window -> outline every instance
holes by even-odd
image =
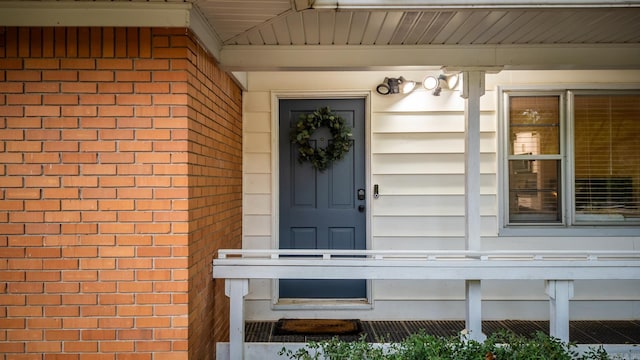
[[[640,93],[568,91],[535,93],[536,92],[505,92],[506,147],[505,178],[506,224],[510,226],[527,225],[626,225],[640,223]]]

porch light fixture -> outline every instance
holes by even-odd
[[[391,78],[385,77],[385,78],[382,83],[381,83],[376,87],[376,91],[381,95],[397,94],[399,91],[398,79],[396,78]]]
[[[376,91],[381,95],[397,94],[401,93],[403,94],[407,94],[414,90],[418,83],[411,80],[407,80],[402,76],[398,78],[391,78],[387,77],[376,87]]]
[[[453,89],[457,86],[459,77],[458,74],[443,74],[437,77],[430,76],[425,77],[422,84],[425,89],[432,91],[434,96],[439,96],[442,89]]]

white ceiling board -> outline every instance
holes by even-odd
[[[318,15],[319,40],[319,44],[324,45],[330,45],[334,44],[334,29],[336,29],[335,22],[335,13],[331,12],[319,12]]]
[[[276,35],[276,40],[278,45],[291,45],[291,40],[287,23],[286,19],[282,18],[277,21],[273,22],[271,25],[274,31],[275,37]]]
[[[260,44],[264,44],[265,42],[260,32],[252,32],[247,35],[248,41],[249,44],[252,45]]]
[[[419,16],[419,12],[404,12],[400,20],[396,30],[389,42],[390,44],[395,45],[404,44],[405,40],[414,27]]]
[[[251,30],[269,20],[291,9],[291,4],[289,0],[198,0],[194,2],[209,20],[215,30],[225,42],[244,32]]]
[[[386,45],[390,44],[392,38],[402,19],[404,12],[387,12],[383,22],[380,27],[378,35],[375,41],[375,44],[382,45]]]
[[[264,41],[264,44],[269,45],[278,45],[277,39],[272,26],[263,26],[265,27],[261,27],[260,31],[259,31],[261,36]]]
[[[228,60],[238,54],[237,46],[251,46],[253,59],[238,59],[238,63],[222,62],[237,69],[245,62],[253,69],[263,58],[278,57],[271,47],[308,46],[312,54],[316,46],[332,46],[332,54],[325,65],[318,59],[284,59],[281,68],[329,68],[341,65],[350,68],[372,68],[382,66],[434,66],[435,62],[384,54],[389,45],[405,47],[409,54],[414,54],[414,47],[432,50],[434,45],[463,46],[460,50],[467,50],[474,47],[497,45],[522,47],[557,46],[553,52],[543,52],[549,59],[542,58],[534,50],[523,57],[509,51],[506,60],[496,60],[504,47],[497,48],[484,65],[502,63],[516,67],[571,67],[640,68],[640,58],[635,50],[640,46],[640,1],[586,0],[493,0],[489,2],[484,0],[342,0],[336,9],[337,0],[315,0],[314,7],[297,12],[294,3],[306,8],[305,0],[171,0],[159,1],[133,0],[129,1],[13,0],[0,0],[0,26],[152,26],[189,27],[201,37],[212,54],[220,54],[226,50]],[[575,46],[588,48],[600,44],[611,44],[620,50],[590,59],[581,60],[564,50]],[[381,52],[374,55],[393,59],[377,59],[367,52],[351,52],[368,46],[380,47]],[[453,62],[439,65],[462,65],[456,55],[444,57],[440,51],[435,59],[449,59]],[[278,68],[266,61],[264,68]],[[473,65],[482,65],[478,59],[473,59]],[[482,51],[480,59],[489,56]],[[628,56],[621,60],[612,56]]]
[[[447,43],[457,44],[461,44],[461,39],[473,31],[478,32],[484,31],[484,27],[477,28],[483,23],[484,18],[488,17],[489,11],[476,11],[468,14],[468,16],[465,20],[461,25],[457,27],[453,34],[447,39]]]
[[[353,14],[351,21],[350,32],[347,45],[361,45],[362,43],[364,32],[367,25],[369,14],[368,12],[358,12]]]
[[[376,41],[379,35],[386,16],[386,12],[370,12],[366,26],[362,37],[361,44],[366,45],[370,45],[377,44]]]
[[[436,13],[432,12],[422,12],[417,14],[415,23],[412,27],[410,31],[405,35],[404,45],[414,45],[419,44],[420,40],[430,27],[432,23],[436,17]]]
[[[454,17],[456,13],[447,11],[448,12],[438,12],[427,30],[423,35],[418,44],[438,44],[434,40],[450,21]]]
[[[503,24],[508,23],[509,19],[505,19],[508,12],[504,11],[491,11],[483,18],[477,22],[476,26],[463,37],[459,42],[461,44],[486,43],[486,39],[490,39],[502,28]]]
[[[349,12],[336,12],[335,14],[334,31],[333,44],[349,44],[349,37],[351,26],[353,13]]]
[[[521,42],[521,38],[530,32],[533,31],[540,26],[539,23],[543,22],[547,19],[539,13],[531,11],[526,13],[525,16],[527,20],[517,24],[517,28],[515,27],[511,27],[508,36],[504,37],[500,43],[510,44],[519,43],[527,43],[525,42]]]
[[[292,45],[305,45],[305,29],[303,21],[302,14],[300,13],[292,13],[286,17],[287,27],[288,25],[288,30]]]
[[[302,18],[305,37],[305,41],[304,44],[311,45],[320,45],[319,25],[318,12],[314,11],[305,11],[300,14],[302,14]],[[295,45],[303,45],[298,43]]]
[[[387,10],[392,9],[413,9],[456,8],[464,9],[475,8],[514,7],[530,7],[532,6],[546,8],[569,7],[607,7],[611,6],[622,7],[626,7],[632,4],[637,4],[637,1],[603,0],[549,0],[542,2],[535,0],[493,0],[489,1],[485,0],[397,0],[393,1],[385,0],[314,0],[314,7],[319,8],[344,9],[344,10],[365,9]]]
[[[580,25],[571,20],[578,15],[573,11],[563,10],[544,15],[546,18],[538,24],[529,32],[525,34],[517,41],[527,43],[536,43],[545,42],[548,38],[554,34],[562,33],[570,29]]]

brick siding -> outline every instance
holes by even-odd
[[[199,45],[188,29],[112,28],[6,28],[0,29],[0,359],[115,360],[214,359],[214,340],[224,340],[227,336],[228,309],[222,284],[211,281],[210,263],[217,248],[241,246],[241,91]]]

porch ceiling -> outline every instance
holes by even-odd
[[[439,66],[490,66],[519,69],[590,68],[640,68],[640,1],[594,0],[337,0],[208,0],[58,1],[0,0],[0,25],[34,25],[40,18],[42,25],[93,26],[147,26],[155,21],[166,26],[191,26],[226,70],[318,70],[353,69],[357,70]],[[23,10],[42,9],[39,17],[33,17]],[[82,9],[89,10],[97,19],[91,19]],[[68,11],[49,12],[61,6]],[[81,20],[73,21],[72,14]]]
[[[202,11],[224,44],[220,62],[230,70],[364,70],[401,69],[409,67],[470,66],[490,66],[515,69],[618,68],[640,68],[640,2],[628,1],[566,0],[562,1],[458,0],[314,0],[195,0],[194,4]]]
[[[631,44],[640,42],[640,5],[622,1],[596,4],[563,2],[553,6],[554,1],[542,1],[540,6],[528,1],[521,1],[519,6],[509,4],[499,0],[489,7],[486,1],[473,6],[474,1],[431,1],[431,5],[419,5],[417,1],[396,1],[396,6],[384,6],[374,1],[352,1],[353,6],[334,4],[330,1],[317,0],[313,7],[297,10],[292,0],[194,0],[194,4],[203,12],[225,45],[434,45],[484,45],[491,44],[514,45],[555,44]]]

